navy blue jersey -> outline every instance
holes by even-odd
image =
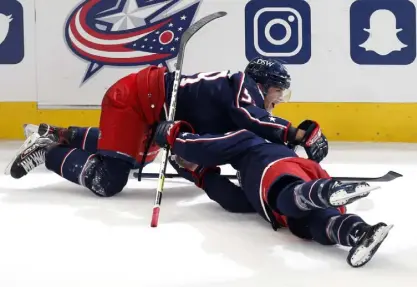
[[[221,134],[242,129],[246,129],[253,132],[261,137],[269,140],[273,142],[285,143],[287,140],[288,129],[291,123],[283,119],[273,116],[264,109],[264,98],[255,81],[241,72],[233,74],[229,71],[201,73],[190,76],[182,76],[177,98],[176,120],[184,120],[192,124],[198,134]],[[166,105],[170,104],[174,76],[171,72],[165,75],[166,93]]]
[[[240,181],[241,185],[239,188],[227,179],[217,174],[209,174],[204,179],[204,189],[209,197],[217,202],[226,209],[233,212],[257,212],[267,219],[263,206],[263,202],[260,195],[260,186],[262,176],[267,166],[273,162],[279,159],[298,156],[293,150],[282,144],[276,144],[263,139],[251,132],[246,130],[240,130],[238,131],[229,133],[222,135],[203,135],[183,133],[176,139],[172,151],[174,153],[188,161],[204,166],[215,166],[227,164],[231,164],[240,174]],[[244,211],[243,207],[251,206]],[[239,189],[240,193],[235,190]]]

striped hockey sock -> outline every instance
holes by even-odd
[[[297,185],[294,189],[294,196],[295,202],[298,208],[305,211],[320,208],[326,208],[330,207],[328,200],[328,195],[329,191],[332,187],[336,181],[329,179],[317,179],[319,180],[314,180]]]
[[[330,218],[327,224],[326,231],[327,237],[333,242],[345,246],[355,246],[355,244],[363,233],[363,228],[369,226],[358,215],[352,214],[346,214],[335,216]]]

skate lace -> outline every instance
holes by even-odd
[[[21,164],[25,171],[28,172],[32,170],[38,166],[44,163],[45,159],[45,154],[44,150],[39,150],[34,152],[24,160],[23,160]]]

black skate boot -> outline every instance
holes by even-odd
[[[38,128],[38,132],[41,137],[45,137],[47,136],[52,139],[56,142],[62,144],[69,144],[74,132],[74,130],[75,129],[58,127],[50,125],[43,123],[41,123]]]
[[[389,232],[393,227],[393,225],[388,226],[384,223],[379,223],[373,226],[368,225],[363,222],[362,226],[355,230],[355,234],[348,235],[352,238],[351,239],[355,244],[349,252],[347,259],[349,265],[356,268],[364,265],[371,260],[374,255],[380,246],[387,236]]]
[[[65,128],[49,125],[45,123],[41,123],[39,126],[28,124],[24,125],[24,128],[25,134],[27,138],[32,134],[34,133],[38,133],[41,137],[44,137],[49,136],[49,138],[60,144],[69,144],[70,141],[73,136],[74,130],[74,129],[69,128]]]
[[[14,178],[18,179],[24,176],[32,170],[37,167],[41,165],[45,162],[45,154],[48,148],[49,147],[57,143],[49,136],[45,137],[41,137],[38,133],[33,133],[25,142],[21,147],[15,157],[8,166],[5,173],[10,175]]]
[[[328,197],[327,198],[330,205],[334,207],[337,207],[352,203],[353,202],[369,195],[371,191],[372,191],[381,187],[375,186],[370,186],[367,182],[347,183],[343,183],[339,181],[335,181],[329,189]]]

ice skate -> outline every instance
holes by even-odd
[[[69,142],[69,138],[71,135],[71,128],[68,129],[50,125],[43,123],[42,122],[39,126],[31,124],[25,124],[24,127],[24,131],[26,138],[27,138],[34,133],[38,133],[41,137],[48,137],[56,142],[67,144]]]
[[[353,202],[369,195],[371,191],[380,188],[379,186],[370,186],[367,182],[351,183],[344,183],[336,181],[334,185],[330,188],[329,193],[328,200],[331,206],[337,207],[352,203]]]
[[[364,265],[371,260],[374,255],[380,246],[387,236],[389,232],[393,227],[393,225],[388,226],[384,223],[379,223],[371,227],[368,225],[358,232],[358,236],[350,235],[351,237],[356,243],[352,248],[349,253],[347,260],[348,264],[354,267],[360,267]]]
[[[6,168],[5,174],[9,175],[9,173],[12,177],[17,179],[22,177],[38,166],[42,165],[45,161],[45,154],[48,147],[55,143],[55,141],[49,137],[42,137],[37,133],[32,133],[32,135],[27,138],[23,145],[19,149],[15,157]]]

